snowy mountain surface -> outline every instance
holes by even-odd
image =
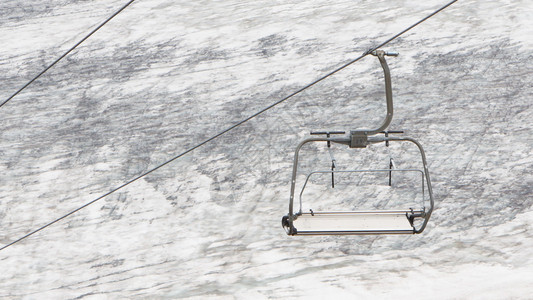
[[[0,299],[264,299],[269,298],[362,299],[531,299],[533,292],[533,68],[533,2],[528,0],[463,0],[455,4],[382,48],[401,54],[387,59],[391,70],[395,107],[391,130],[404,130],[426,149],[436,206],[428,226],[421,235],[288,237],[281,226],[281,216],[287,215],[293,155],[296,145],[314,129],[345,130],[375,126],[385,115],[383,73],[375,56],[367,57],[224,135],[13,246],[0,251]],[[234,1],[137,0],[27,88],[0,109],[0,247],[125,183],[286,96],[367,51],[443,5],[444,1]],[[3,0],[0,7],[0,102],[5,100],[123,5],[126,0],[79,0],[27,1]],[[338,169],[387,168],[390,155],[401,168],[420,168],[419,157],[410,145],[392,143],[388,150],[381,143],[362,150],[333,145]],[[344,198],[337,203],[326,196],[328,182],[310,189],[308,207],[343,204],[350,209],[385,207],[390,204],[387,192],[356,180],[339,181],[335,191]],[[324,145],[303,148],[299,181],[312,170],[328,170],[331,161]],[[365,181],[383,185],[385,178]]]

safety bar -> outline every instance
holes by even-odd
[[[433,211],[434,203],[431,183],[424,149],[420,143],[414,139],[409,137],[369,137],[368,141],[371,143],[377,143],[389,141],[405,141],[413,143],[417,146],[420,152],[423,165],[427,188],[429,197],[430,206],[424,217],[424,221],[419,229],[415,229],[414,233],[421,233],[425,228]],[[296,180],[300,149],[306,144],[312,142],[330,142],[344,144],[349,144],[350,137],[340,137],[336,138],[308,138],[299,143],[296,149],[294,158],[291,185],[289,208],[289,212],[287,220],[291,229],[294,221],[298,216],[298,214],[294,214],[294,199]]]
[[[374,135],[379,133],[385,130],[390,124],[392,120],[393,116],[393,105],[392,86],[391,81],[390,70],[384,56],[398,56],[398,52],[387,52],[380,50],[376,50],[371,53],[372,55],[377,56],[383,69],[384,73],[385,85],[386,99],[387,113],[382,125],[375,129],[364,129],[354,131],[356,132],[364,132],[366,136]]]
[[[314,171],[308,174],[305,181],[304,185],[303,185],[299,195],[299,202],[300,206],[298,214],[302,214],[302,196],[311,176],[315,174],[319,174],[342,173],[379,173],[384,172],[382,173],[389,172],[415,172],[420,173],[421,178],[422,198],[424,201],[425,197],[425,193],[424,174],[422,170],[416,169],[369,169],[365,170],[350,170],[328,171]]]

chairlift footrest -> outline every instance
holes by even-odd
[[[288,221],[288,218],[284,218],[284,226],[288,234],[293,235],[354,235],[377,234],[412,234],[417,233],[412,223],[413,218],[424,216],[423,211],[402,210],[398,211],[365,211],[343,212],[321,212],[303,213],[296,216],[292,223],[292,229]]]

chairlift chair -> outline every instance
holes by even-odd
[[[380,127],[373,129],[354,130],[347,133],[340,131],[311,132],[314,134],[324,135],[327,137],[311,137],[304,140],[297,146],[294,157],[289,206],[289,213],[282,218],[282,225],[288,235],[358,235],[381,234],[417,234],[424,231],[431,215],[434,204],[431,184],[424,150],[421,144],[411,137],[389,136],[389,133],[402,133],[386,130],[392,120],[393,112],[392,92],[390,72],[384,56],[395,56],[399,54],[377,50],[370,54],[377,56],[384,71],[387,111],[385,119]],[[343,172],[389,172],[389,177],[394,172],[408,172],[411,171],[420,172],[422,179],[422,191],[426,186],[430,205],[427,209],[423,206],[415,209],[411,207],[400,210],[344,211],[317,211],[303,212],[301,196],[311,175],[318,173],[331,173],[333,186],[334,175]],[[357,149],[365,148],[371,144],[383,143],[398,142],[407,142],[415,144],[420,152],[423,170],[401,169],[393,169],[391,164],[390,168],[385,170],[363,170],[335,171],[335,161],[332,157],[332,170],[311,172],[308,176],[300,194],[300,208],[295,213],[294,206],[294,200],[296,185],[296,178],[298,167],[299,152],[304,145],[313,142],[326,142],[329,148],[331,143],[342,144]],[[343,136],[331,137],[342,133]],[[383,133],[385,136],[376,136]]]

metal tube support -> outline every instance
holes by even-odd
[[[384,72],[385,87],[386,99],[387,113],[385,118],[381,126],[375,129],[364,129],[360,130],[352,131],[352,133],[363,133],[367,136],[375,135],[385,130],[390,124],[392,120],[393,116],[393,106],[392,85],[391,81],[390,70],[386,61],[385,55],[397,56],[397,53],[389,52],[391,53],[380,50],[373,52],[372,54],[378,57],[379,60]]]
[[[308,138],[299,143],[296,149],[294,157],[292,177],[291,182],[291,186],[289,208],[289,214],[288,219],[289,225],[292,230],[293,226],[293,221],[295,217],[293,206],[295,189],[296,178],[298,165],[299,156],[299,152],[302,147],[306,144],[310,142],[319,142],[323,141],[328,142],[333,142],[348,145],[350,144],[350,137],[340,137],[338,138]],[[301,211],[298,212],[301,213]]]
[[[419,233],[423,232],[429,220],[432,213],[434,207],[434,203],[432,187],[428,168],[427,163],[425,152],[422,146],[419,142],[412,138],[408,137],[369,137],[369,143],[376,143],[390,141],[405,141],[413,143],[417,146],[421,155],[426,182],[429,196],[430,206],[424,217],[424,221],[420,228],[415,230],[415,233]]]

